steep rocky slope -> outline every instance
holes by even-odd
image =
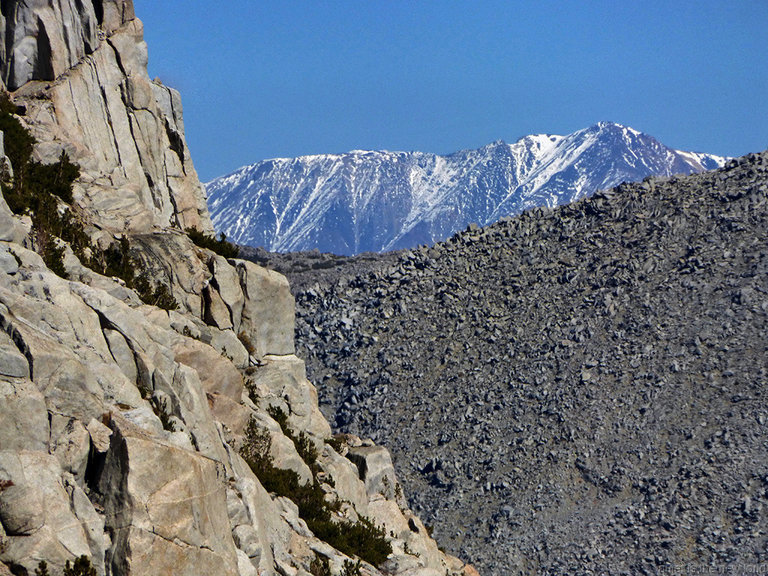
[[[534,207],[564,204],[626,181],[639,181],[645,177],[697,172],[722,166],[724,158],[669,149],[651,136],[614,123],[604,122],[565,136],[540,134],[527,136],[512,144],[498,141],[476,150],[464,150],[446,156],[417,152],[355,151],[347,153],[265,160],[212,181],[207,186],[212,219],[217,227],[237,242],[281,252],[317,249],[344,255],[408,248],[443,240],[473,222],[483,226]]]
[[[540,208],[483,229],[471,228],[436,246],[409,251],[368,270],[349,274],[334,283],[312,282],[312,270],[295,274],[306,287],[297,293],[297,345],[320,392],[322,408],[341,428],[391,445],[397,468],[413,489],[409,499],[449,549],[464,550],[485,574],[665,574],[672,570],[730,570],[741,574],[768,561],[768,450],[765,441],[768,410],[768,152],[729,162],[724,169],[699,175],[628,184],[555,210]]]
[[[3,1],[0,25],[0,72],[13,102],[0,98],[0,153],[3,196],[0,200],[0,573],[33,574],[45,561],[51,574],[60,575],[66,564],[84,556],[98,574],[255,575],[397,574],[419,576],[475,573],[471,567],[439,551],[423,524],[408,509],[387,450],[354,436],[334,438],[317,405],[317,394],[293,348],[294,302],[284,276],[195,245],[183,229],[212,230],[202,191],[186,147],[178,93],[147,79],[145,43],[130,0],[26,2]],[[141,302],[142,298],[163,303],[164,309]]]

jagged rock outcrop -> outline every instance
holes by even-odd
[[[41,258],[40,226],[27,215],[14,215],[0,196],[0,572],[31,573],[45,560],[54,575],[77,556],[88,556],[98,575],[174,573],[178,575],[335,574],[357,565],[361,574],[458,574],[471,568],[440,552],[403,501],[366,483],[354,463],[333,449],[372,443],[351,437],[337,443],[318,407],[316,391],[294,351],[294,303],[286,278],[249,262],[225,257],[195,245],[182,229],[211,230],[203,195],[186,148],[179,94],[147,79],[145,47],[131,1],[3,1],[2,6],[0,68],[20,121],[36,138],[34,157],[45,164],[65,153],[81,168],[71,203],[57,198],[55,207],[82,222],[93,244],[86,250],[52,239],[62,251],[60,277]],[[327,532],[340,521],[352,526],[392,527],[379,538],[394,550],[377,568],[349,557],[366,551],[335,548],[312,532],[298,495],[275,482],[264,488],[268,473],[320,494]],[[179,307],[166,310],[145,304],[125,279],[104,276],[88,267],[87,252],[129,245],[120,262],[140,266],[156,285],[168,286]]]
[[[308,568],[316,549],[340,567],[344,557],[313,537],[288,499],[272,500],[236,451],[251,419],[270,434],[275,465],[296,470],[305,482],[314,476],[297,451],[293,441],[267,413],[268,406],[280,406],[293,429],[306,433],[322,451],[318,466],[329,495],[348,503],[353,519],[366,516],[394,531],[395,548],[432,551],[422,559],[411,558],[424,569],[460,571],[462,564],[439,553],[425,531],[401,531],[411,517],[402,499],[382,488],[382,473],[371,465],[361,471],[327,444],[332,430],[317,409],[317,392],[305,378],[303,363],[293,355],[265,356],[245,371],[211,345],[213,328],[192,317],[144,306],[136,308],[97,288],[62,279],[47,270],[38,255],[13,242],[2,244],[21,264],[12,274],[0,272],[0,325],[2,329],[2,426],[0,430],[0,519],[4,532],[0,561],[34,568],[41,559],[58,568],[75,554],[91,556],[100,574],[139,574],[172,568],[178,574],[220,573],[233,575],[250,573],[243,562],[268,574],[277,564],[290,573]],[[383,448],[349,448],[371,461],[389,460]],[[391,487],[397,482],[390,462],[385,469]],[[275,289],[285,285],[284,279],[271,272]],[[247,269],[253,264],[232,262]],[[279,320],[292,321],[292,312]]]
[[[16,91],[16,102],[27,107],[26,120],[38,142],[35,152],[40,161],[55,161],[63,150],[81,167],[82,176],[74,190],[77,203],[87,210],[89,222],[99,227],[130,232],[148,232],[154,227],[180,226],[212,231],[202,191],[185,142],[180,97],[176,91],[150,80],[147,73],[147,51],[141,22],[134,17],[132,1],[118,0],[36,2],[31,0],[4,2],[0,44],[8,51],[0,61],[3,78],[8,88]]]

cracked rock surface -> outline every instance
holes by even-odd
[[[70,198],[55,198],[55,212],[76,218],[87,247],[79,250],[47,233],[61,250],[60,260],[46,260],[29,215],[14,214],[0,194],[0,574],[33,574],[46,561],[51,574],[61,574],[67,562],[85,555],[99,576],[153,575],[306,576],[325,568],[338,575],[350,564],[364,576],[472,576],[474,569],[440,550],[402,497],[389,454],[369,441],[349,435],[336,441],[294,346],[294,300],[285,277],[247,261],[224,257],[195,245],[184,229],[213,230],[185,140],[179,93],[148,79],[142,28],[130,0],[4,0],[0,12],[0,72],[13,107],[2,112],[19,130],[0,133],[0,176],[4,193],[25,166],[9,166],[9,139],[26,130],[36,138],[32,159],[48,165],[66,153],[79,170]],[[101,275],[87,267],[90,251],[126,246],[120,261],[134,273],[146,273],[156,288],[162,283],[175,302],[162,309],[142,302],[127,280]],[[337,537],[330,545],[333,524],[377,534],[382,552],[375,557]],[[309,482],[324,521],[313,533],[295,495]],[[273,466],[268,471],[243,460],[244,446]],[[365,471],[336,448],[366,455]],[[285,482],[266,482],[268,472]],[[379,564],[357,563],[357,555]],[[44,262],[56,262],[57,275]]]

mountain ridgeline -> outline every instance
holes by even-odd
[[[557,209],[537,208],[483,229],[473,227],[433,246],[383,255],[378,268],[368,254],[356,272],[356,257],[323,271],[326,279],[311,271],[288,274],[297,290],[297,345],[319,390],[322,410],[343,430],[369,436],[392,447],[396,466],[412,487],[411,505],[435,527],[435,535],[448,549],[464,551],[483,574],[662,574],[674,569],[765,565],[768,500],[768,249],[768,152],[730,161],[718,171],[624,185]],[[296,263],[282,255],[284,270]]]
[[[280,252],[314,250],[344,255],[402,249],[443,240],[472,223],[485,225],[534,207],[565,204],[626,181],[639,181],[646,177],[693,173],[722,166],[725,158],[670,149],[648,135],[614,123],[601,123],[566,136],[548,135],[529,135],[512,144],[497,141],[477,150],[465,150],[446,156],[415,152],[355,151],[345,154],[267,160],[241,169],[207,184],[209,210],[215,227],[238,243]]]

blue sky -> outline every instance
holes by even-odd
[[[512,142],[529,133],[568,133],[605,119],[641,129],[675,148],[735,156],[768,148],[768,0],[695,1],[505,1],[359,0],[265,1],[135,0],[136,14],[145,24],[150,73],[182,92],[188,143],[202,181],[266,158],[366,149],[417,150],[440,153],[478,147],[498,139]]]

